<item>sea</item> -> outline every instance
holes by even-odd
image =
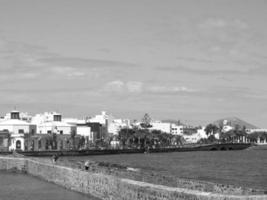
[[[143,154],[131,154],[109,155],[102,155],[78,157],[66,157],[61,159],[67,159],[72,162],[84,162],[89,159],[90,160],[120,164],[128,167],[139,168],[148,171],[152,171],[169,176],[174,176],[180,178],[198,180],[230,185],[253,188],[267,191],[267,150],[251,150],[230,151],[210,151],[188,152],[159,153]]]

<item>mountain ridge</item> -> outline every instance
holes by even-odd
[[[258,127],[241,119],[237,117],[224,117],[226,118],[219,119],[211,123],[216,125],[218,126],[224,122],[224,120],[227,120],[227,123],[233,127],[235,127],[237,125],[241,128],[245,126],[248,129],[254,129],[258,128]]]

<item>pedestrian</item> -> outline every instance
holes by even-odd
[[[56,154],[55,153],[52,157],[52,162],[55,163],[56,163],[57,159],[58,161],[59,156]]]
[[[84,165],[86,172],[89,168],[89,161],[86,161]]]

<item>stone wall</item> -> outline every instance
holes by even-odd
[[[85,171],[55,164],[50,163],[52,162],[38,159],[8,157],[4,157],[0,157],[0,170],[10,170],[14,169],[26,172],[31,175],[39,177],[47,181],[55,183],[69,189],[98,197],[102,199],[117,200],[173,200],[177,199],[186,200],[209,200],[213,199],[220,200],[267,200],[267,195],[238,195],[216,194],[217,193],[198,191],[189,189],[165,186],[128,179],[91,171]]]

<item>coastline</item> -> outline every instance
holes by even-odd
[[[217,144],[212,144],[192,145],[188,145],[179,147],[161,148],[149,149],[149,152],[148,150],[144,148],[138,149],[99,149],[77,150],[58,150],[48,151],[50,150],[42,151],[21,151],[20,154],[27,156],[41,157],[52,156],[56,153],[60,155],[61,156],[76,156],[97,155],[119,154],[125,154],[146,153],[160,153],[181,152],[202,151],[224,151],[243,150],[251,147],[253,145],[249,143],[219,143]]]

